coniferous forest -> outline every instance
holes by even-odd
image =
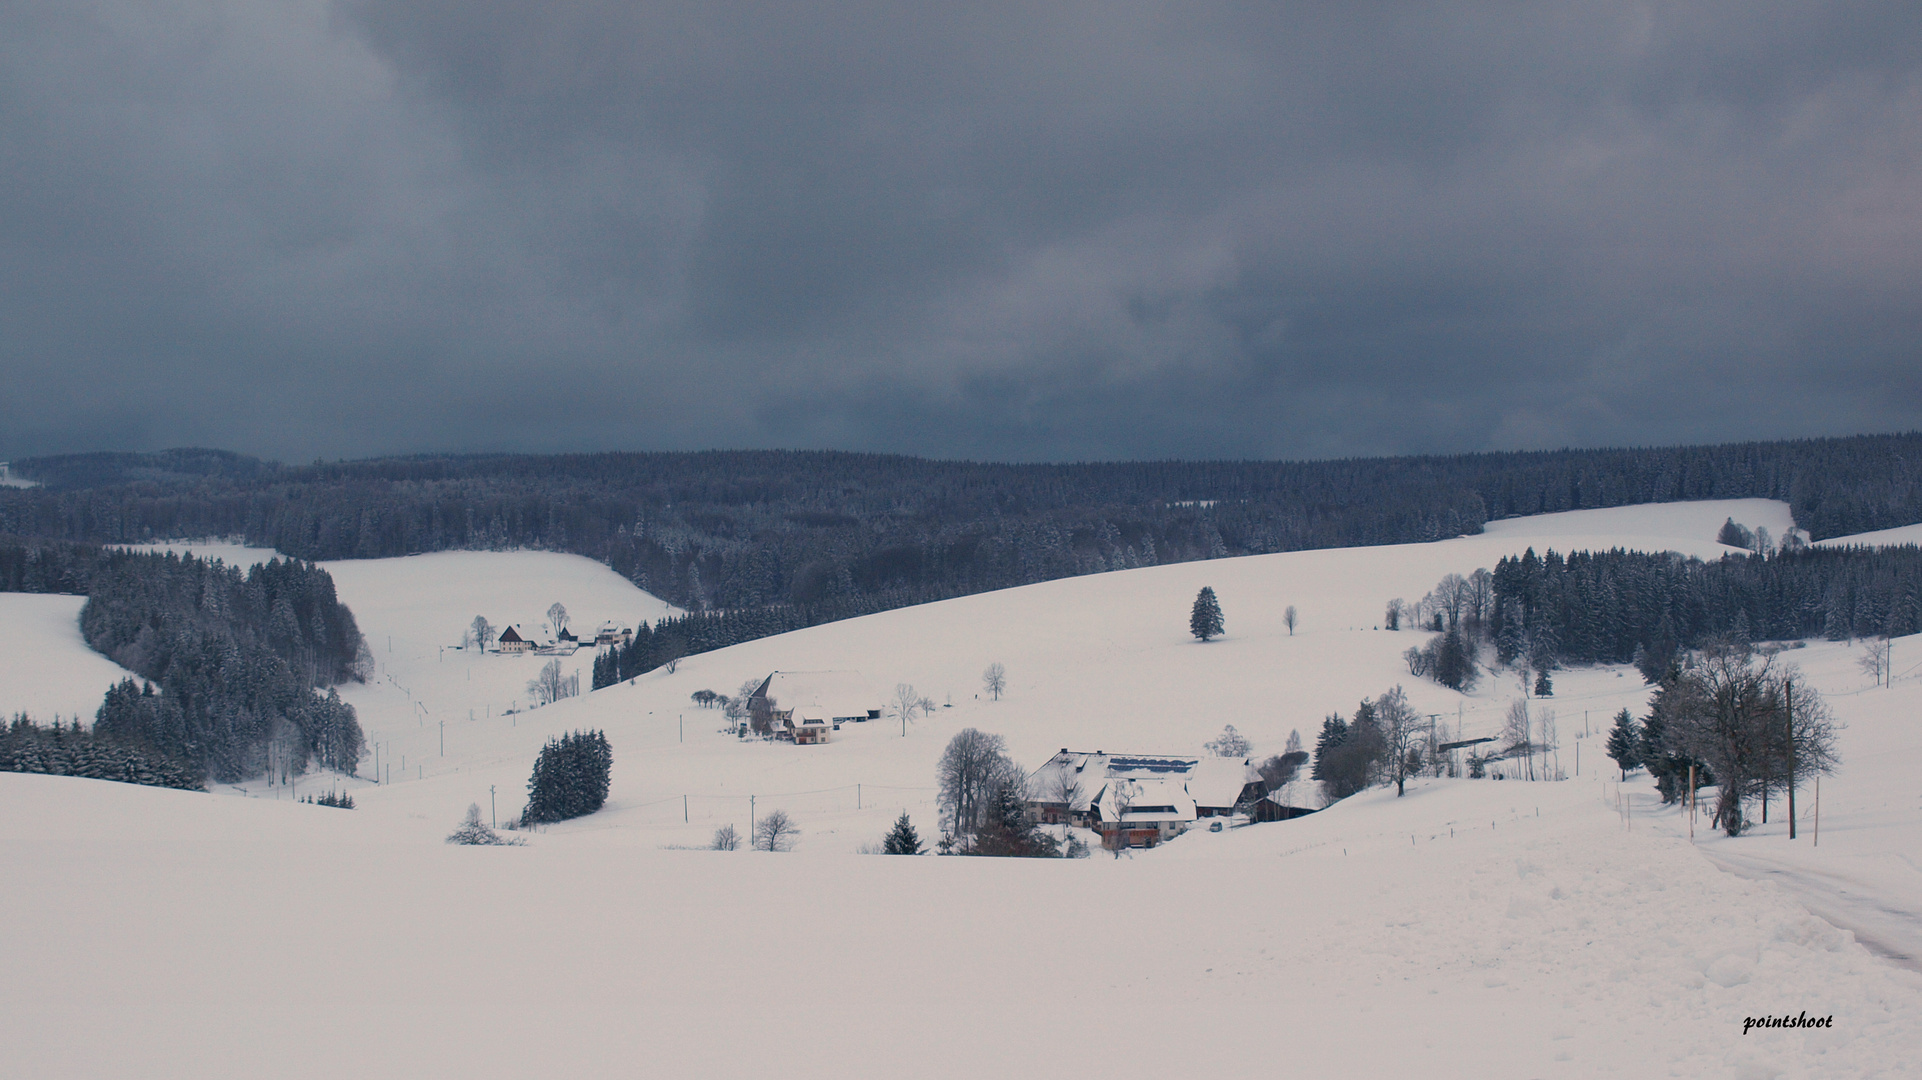
[[[1882,548],[1809,548],[1764,556],[1731,556],[1708,562],[1673,555],[1622,551],[1526,554],[1500,561],[1492,573],[1492,600],[1487,627],[1502,664],[1532,656],[1559,662],[1636,662],[1651,682],[1659,679],[1679,651],[1699,648],[1717,637],[1740,643],[1818,637],[1834,640],[1902,636],[1922,632],[1922,547]]]
[[[0,548],[0,588],[91,592],[83,556],[46,540],[99,544],[201,536],[236,537],[308,560],[385,557],[435,550],[539,548],[594,557],[689,614],[642,627],[632,643],[597,659],[593,683],[603,687],[682,657],[793,629],[913,604],[1079,574],[1235,555],[1432,540],[1479,531],[1489,519],[1664,501],[1755,497],[1785,500],[1812,540],[1922,522],[1922,433],[1715,446],[1513,453],[1300,462],[1136,462],[1046,465],[983,464],[852,453],[765,451],[633,454],[424,456],[290,466],[212,450],[88,454],[13,462],[13,472],[41,486],[0,489],[0,532],[38,538],[33,545]],[[1629,635],[1647,650],[1688,642],[1703,590],[1735,571],[1643,569],[1610,586],[1662,590],[1666,620],[1643,633],[1547,624],[1562,617],[1511,591],[1487,618],[1499,622],[1513,600],[1537,639],[1559,638],[1563,658],[1616,656]],[[253,767],[254,752],[211,751],[202,730],[273,728],[250,703],[227,720],[139,721],[224,774]],[[281,660],[323,686],[341,677],[340,661],[315,659],[341,644],[326,630]],[[1884,592],[1848,585],[1841,600],[1823,592],[1821,621],[1866,625],[1878,616],[1851,598]],[[319,734],[333,726],[292,721],[308,753],[333,761],[340,752]],[[105,648],[144,653],[153,643],[102,631]],[[1583,556],[1574,581],[1585,581],[1592,561],[1614,556]],[[1876,554],[1862,554],[1862,567],[1894,566]],[[1751,603],[1750,620],[1782,618]],[[1615,620],[1621,603],[1596,601]],[[208,671],[204,658],[181,670]]]
[[[360,756],[363,738],[354,710],[328,687],[363,676],[364,643],[350,611],[337,600],[331,577],[316,565],[277,559],[248,571],[187,556],[119,551],[82,545],[17,541],[0,543],[0,581],[13,591],[85,593],[89,598],[80,615],[81,633],[91,647],[143,677],[144,683],[127,680],[108,690],[86,743],[119,748],[145,762],[165,763],[156,782],[178,787],[174,774],[229,782],[274,771],[281,776],[297,775],[311,763],[352,773]],[[30,723],[16,733],[23,746],[50,746]],[[23,751],[14,758],[20,771],[39,771]]]

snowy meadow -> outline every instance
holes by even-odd
[[[1060,749],[1195,755],[1230,722],[1264,755],[1394,686],[1459,739],[1496,734],[1520,683],[1495,673],[1464,694],[1409,675],[1402,653],[1429,635],[1382,629],[1384,605],[1523,550],[1631,548],[1716,558],[1725,518],[1781,535],[1793,526],[1784,504],[1748,500],[1589,511],[1496,522],[1482,535],[1431,544],[1300,552],[1091,575],[887,612],[706,653],[619,685],[533,709],[526,686],[548,657],[477,653],[462,637],[474,616],[536,628],[557,601],[577,631],[672,611],[593,561],[543,552],[468,552],[328,565],[374,654],[374,677],[346,689],[371,746],[358,777],[310,774],[291,787],[260,780],[201,794],[0,773],[0,905],[17,929],[0,948],[0,1043],[10,1076],[448,1075],[899,1076],[1218,1074],[1801,1077],[1909,1075],[1922,1044],[1922,798],[1904,765],[1922,751],[1922,637],[1894,640],[1889,685],[1871,685],[1852,643],[1817,642],[1786,653],[1839,719],[1840,770],[1823,781],[1821,833],[1789,841],[1779,818],[1738,839],[1713,838],[1602,755],[1612,714],[1645,708],[1650,690],[1631,667],[1599,666],[1555,673],[1561,782],[1421,778],[1404,796],[1378,787],[1302,819],[1184,835],[1154,850],[1075,861],[864,856],[901,812],[935,835],[935,759],[962,728],[998,733],[1030,769]],[[857,671],[881,701],[906,685],[935,704],[926,714],[845,725],[820,747],[740,739],[692,694],[737,690],[773,671]],[[598,814],[525,833],[523,847],[455,848],[441,843],[471,803],[500,822],[519,814],[533,757],[558,733],[604,730],[615,754],[609,804]],[[0,709],[96,698],[117,669],[86,649],[62,599],[30,624],[40,660],[4,669]],[[791,853],[702,851],[715,829],[785,809],[802,829]],[[1203,645],[1187,634],[1188,605],[1204,584],[1220,597],[1227,633]],[[1744,1020],[1801,1013],[1834,1019],[1822,1028],[1755,1028]],[[293,801],[333,790],[352,794],[353,811]],[[1008,673],[999,701],[981,683],[993,663]],[[587,648],[560,660],[578,674],[593,658]]]

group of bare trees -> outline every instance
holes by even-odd
[[[1531,781],[1562,778],[1558,757],[1559,741],[1556,712],[1551,708],[1530,706],[1528,698],[1524,696],[1511,702],[1504,719],[1501,738],[1504,744],[1502,757],[1517,762],[1518,778]],[[1537,769],[1537,757],[1542,759]]]
[[[756,820],[752,828],[751,845],[754,850],[770,852],[790,851],[802,831],[785,810],[777,809],[769,812]],[[720,851],[737,851],[743,841],[739,832],[731,822],[716,829],[709,843],[710,849]]]
[[[1759,654],[1739,644],[1723,644],[1706,649],[1694,664],[1663,684],[1652,706],[1650,725],[1660,730],[1668,755],[1700,763],[1714,779],[1718,793],[1712,821],[1731,835],[1737,835],[1750,824],[1743,805],[1749,800],[1767,800],[1776,793],[1788,794],[1792,820],[1795,788],[1834,768],[1837,761],[1834,745],[1835,722],[1824,701],[1771,654]]]
[[[966,851],[980,832],[994,819],[995,811],[1009,798],[1025,803],[1025,774],[1009,755],[1001,735],[985,733],[970,727],[953,736],[937,764],[938,806],[948,845]]]
[[[580,680],[578,672],[563,674],[561,660],[551,658],[527,684],[527,691],[536,707],[551,704],[561,700],[580,695]]]

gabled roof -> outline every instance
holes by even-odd
[[[1180,779],[1167,777],[1140,779],[1117,777],[1106,782],[1096,795],[1093,805],[1102,821],[1144,826],[1168,822],[1193,822],[1198,816],[1195,802]],[[1126,811],[1119,809],[1124,793],[1129,807]]]
[[[527,640],[517,633],[514,626],[510,625],[502,630],[497,640],[501,642],[513,641],[517,642]]]
[[[1027,797],[1032,802],[1061,803],[1065,785],[1072,785],[1073,798],[1068,804],[1068,809],[1076,812],[1085,811],[1106,782],[1108,775],[1108,755],[1100,753],[1072,752],[1064,749],[1030,774],[1026,781]]]
[[[1260,778],[1259,770],[1254,769],[1247,758],[1210,757],[1199,760],[1187,776],[1187,790],[1199,806],[1214,808],[1231,808],[1237,803],[1247,784]]]
[[[838,718],[866,718],[871,710],[880,708],[881,700],[858,671],[820,671],[786,672],[777,671],[770,674],[752,696],[771,698],[779,709],[792,711],[797,723],[803,721],[825,723]]]

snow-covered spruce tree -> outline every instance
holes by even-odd
[[[911,823],[908,813],[904,810],[884,839],[883,853],[891,855],[918,855],[924,853],[923,845]]]
[[[528,784],[529,800],[521,818],[524,825],[560,821],[594,813],[604,806],[610,785],[611,751],[603,732],[572,732],[550,741],[541,751]]]
[[[1216,596],[1211,587],[1204,586],[1199,592],[1191,609],[1190,629],[1192,634],[1204,643],[1214,637],[1224,634],[1224,618]]]

